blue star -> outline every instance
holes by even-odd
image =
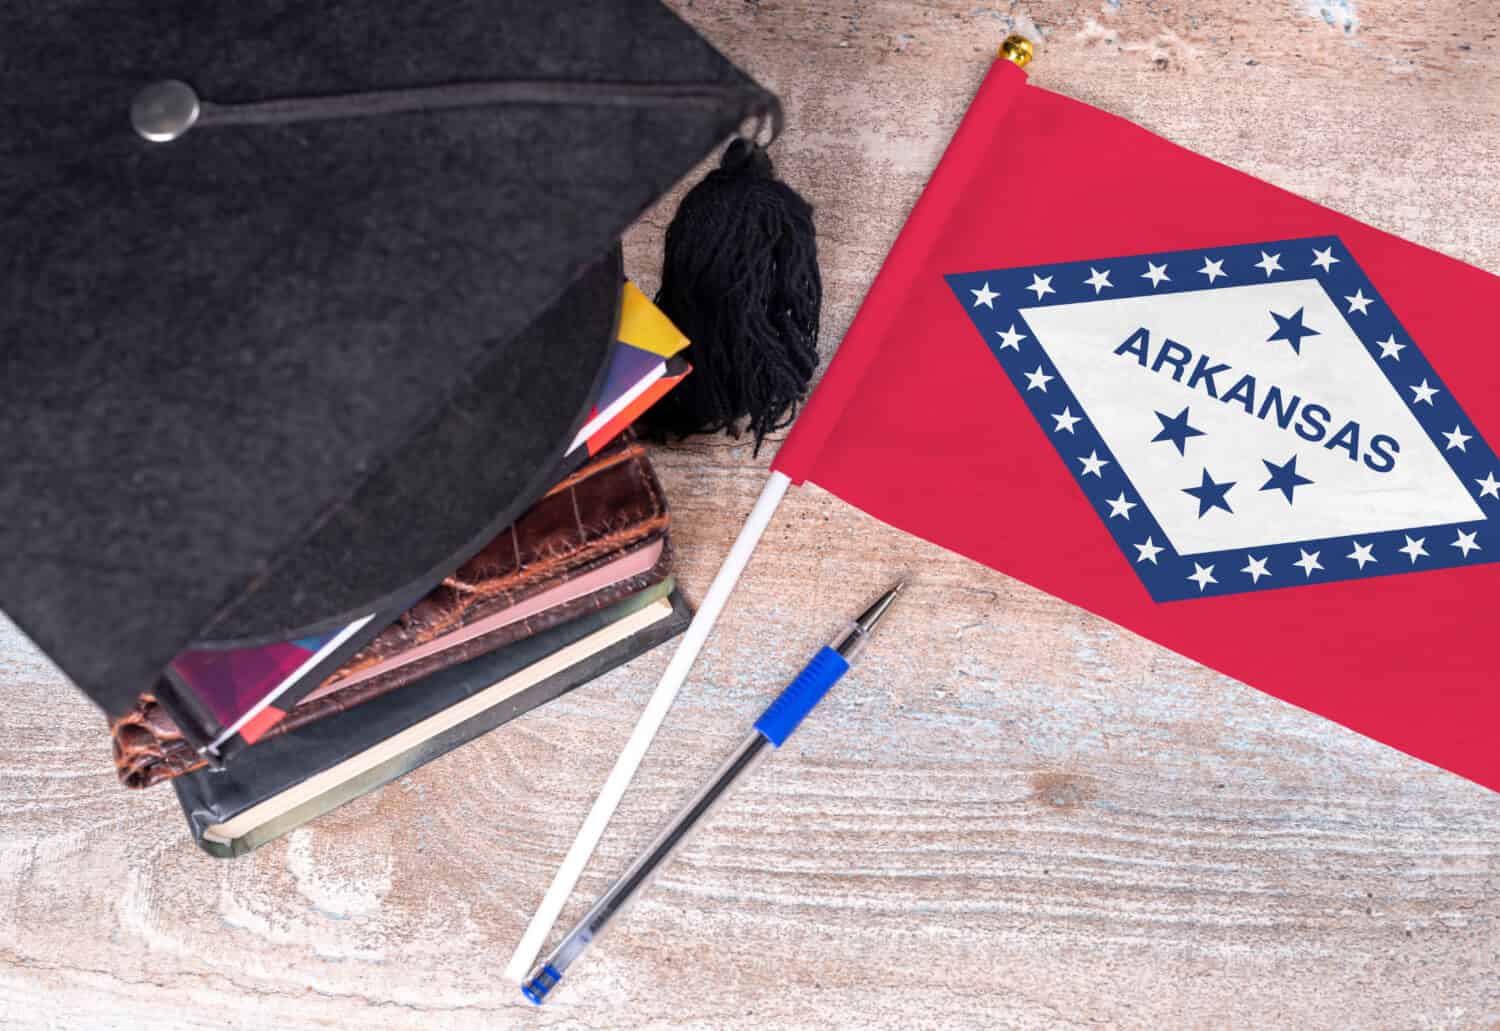
[[[1168,441],[1175,445],[1180,455],[1185,454],[1185,444],[1188,438],[1196,436],[1205,435],[1204,431],[1190,426],[1187,421],[1189,408],[1185,407],[1176,417],[1169,417],[1159,411],[1155,413],[1163,428],[1152,438],[1152,442]]]
[[[1201,484],[1196,487],[1184,488],[1183,492],[1197,499],[1199,503],[1199,519],[1215,508],[1220,508],[1232,514],[1232,510],[1226,500],[1227,491],[1234,486],[1236,482],[1214,482],[1205,467],[1203,471]]]
[[[1303,322],[1304,308],[1299,308],[1292,316],[1286,317],[1271,311],[1270,316],[1276,321],[1277,331],[1267,338],[1268,342],[1279,340],[1285,340],[1290,343],[1295,353],[1300,354],[1300,343],[1305,336],[1320,335],[1318,331],[1306,326]]]
[[[1281,490],[1289,503],[1294,503],[1293,490],[1299,486],[1312,484],[1314,481],[1297,473],[1296,468],[1297,457],[1295,453],[1288,461],[1280,465],[1275,464],[1268,460],[1262,460],[1271,476],[1259,490],[1263,491],[1270,490]]]

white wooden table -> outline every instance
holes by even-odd
[[[921,575],[879,645],[776,761],[764,768],[540,1013],[525,1007],[497,975],[667,658],[663,650],[237,862],[215,862],[191,847],[169,788],[131,795],[115,785],[102,719],[7,623],[0,633],[0,1027],[636,1027],[946,1029],[1001,1026],[1500,1027],[1500,798],[1229,680],[1024,586],[893,531],[809,487],[787,501],[565,917],[575,917],[741,733],[760,705],[838,619],[900,570]],[[1500,26],[1493,5],[1356,0],[1041,3],[677,0],[683,15],[787,101],[790,128],[776,152],[785,175],[817,202],[827,286],[825,346],[831,352],[999,42],[1014,26],[1038,41],[1032,80],[1131,118],[1203,153],[1488,269],[1500,270]],[[721,438],[656,454],[675,510],[682,584],[700,595],[761,483],[769,456]],[[649,292],[672,199],[627,238],[628,267]]]

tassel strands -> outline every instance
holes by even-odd
[[[818,365],[817,341],[822,292],[812,206],[777,177],[767,150],[747,139],[737,139],[726,149],[719,166],[687,194],[667,231],[661,289],[655,303],[692,342],[686,354],[695,371],[644,416],[644,427],[661,437],[723,431],[737,436],[746,417],[758,451],[767,434],[789,425]]]

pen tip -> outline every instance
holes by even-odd
[[[907,581],[905,577],[890,588],[856,619],[856,623],[868,634],[882,618],[895,600],[898,595],[906,585]]]

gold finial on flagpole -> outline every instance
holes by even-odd
[[[1033,45],[1029,39],[1019,34],[1012,34],[1005,39],[999,49],[999,56],[1010,61],[1020,68],[1025,68],[1031,61],[1034,55]]]

